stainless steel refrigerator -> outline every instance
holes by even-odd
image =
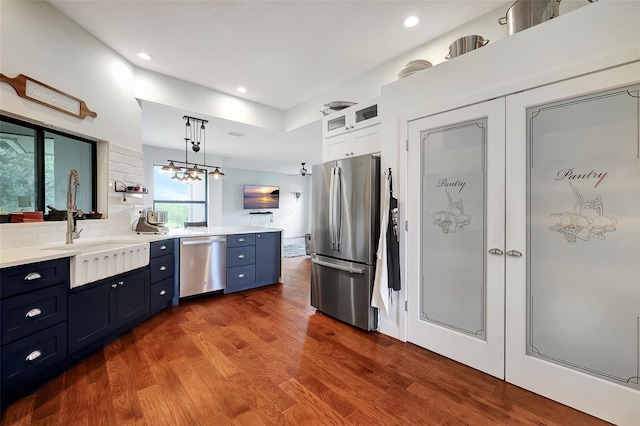
[[[311,276],[311,305],[326,314],[366,330],[377,328],[377,309],[370,307],[375,269],[376,253],[379,233],[380,187],[380,160],[378,156],[365,155],[312,166],[312,189]]]

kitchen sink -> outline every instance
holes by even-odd
[[[42,250],[52,250],[73,251],[80,252],[70,257],[70,287],[73,288],[149,265],[149,242],[107,240],[91,242],[68,244],[63,244],[55,246],[43,247]]]

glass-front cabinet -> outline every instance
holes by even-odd
[[[323,122],[323,162],[378,152],[381,146],[380,135],[380,120],[378,114],[378,102],[375,100],[367,103],[357,104],[324,117]]]
[[[407,337],[412,342],[554,400],[618,424],[638,424],[640,412],[640,64],[635,63],[408,122],[408,185],[408,300]]]
[[[328,137],[341,134],[347,132],[356,130],[379,123],[378,110],[378,102],[376,100],[371,102],[362,104],[357,104],[324,117],[323,122],[323,137]]]

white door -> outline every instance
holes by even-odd
[[[408,285],[408,340],[423,347],[497,377],[504,378],[504,207],[504,129],[504,98],[412,121],[408,127]]]
[[[507,98],[506,164],[507,218],[506,258],[506,380],[517,385],[617,424],[640,425],[640,172],[640,66],[634,64],[521,93]]]

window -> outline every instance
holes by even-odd
[[[200,222],[207,221],[207,183],[206,174],[202,177],[202,181],[187,183],[177,181],[171,178],[173,175],[161,171],[161,165],[154,165],[154,210],[168,211],[168,223],[165,225],[170,228],[182,228],[185,222]]]
[[[5,116],[0,116],[0,183],[0,211],[6,212],[21,211],[45,211],[45,206],[51,206],[57,209],[66,210],[69,169],[78,170],[80,184],[77,194],[77,205],[80,210],[87,212],[94,210],[97,202],[96,179],[96,142],[24,122]]]

